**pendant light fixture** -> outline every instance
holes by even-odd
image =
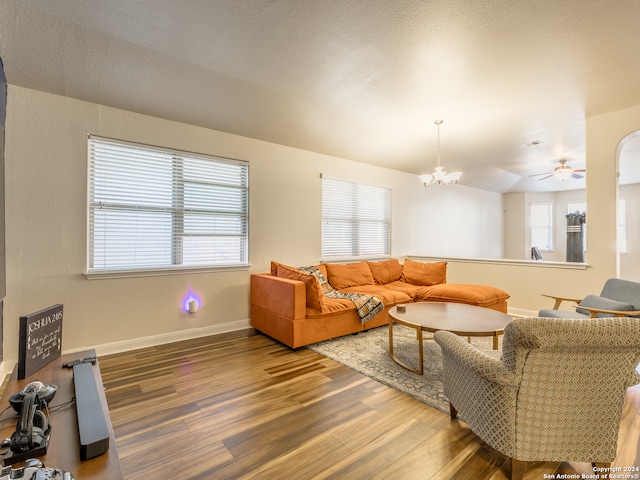
[[[566,160],[561,158],[560,162],[560,166],[555,168],[554,171],[553,176],[560,181],[563,182],[569,178],[574,174],[574,170],[568,165],[566,165]]]
[[[432,174],[424,174],[419,176],[425,187],[434,184],[442,184],[446,185],[453,184],[457,184],[463,172],[456,172],[448,173],[444,171],[440,163],[440,126],[443,122],[443,120],[437,120],[433,123],[437,126],[438,136],[437,164]]]

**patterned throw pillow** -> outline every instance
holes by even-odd
[[[284,278],[301,281],[305,283],[306,291],[306,306],[309,308],[322,311],[324,304],[324,296],[319,282],[315,276],[301,271],[293,267],[287,266],[282,264],[278,264],[277,269],[277,276]]]

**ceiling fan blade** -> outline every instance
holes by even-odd
[[[544,180],[548,178],[553,177],[553,174],[548,174],[548,175],[537,180],[539,181]]]
[[[531,177],[532,177],[544,175],[551,175],[548,172],[547,173],[533,174],[528,176]]]
[[[582,175],[578,175],[580,174],[575,173],[577,171],[574,171],[571,176],[573,178],[579,179],[585,177]]]
[[[584,169],[576,169],[572,171],[575,173],[576,172],[583,172],[583,173],[587,171]]]

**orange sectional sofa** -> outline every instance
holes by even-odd
[[[420,301],[434,301],[464,303],[497,310],[506,313],[508,293],[490,285],[446,284],[446,262],[421,263],[406,259],[402,265],[396,258],[384,261],[341,264],[323,264],[316,266],[337,292],[357,293],[373,295],[384,303],[384,310],[363,325],[352,302],[348,299],[330,298],[324,295],[320,282],[315,276],[295,268],[275,262],[271,262],[271,273],[251,275],[251,323],[254,328],[292,348],[297,348],[314,343],[388,324],[388,310],[395,305]]]

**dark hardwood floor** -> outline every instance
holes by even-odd
[[[445,414],[307,349],[292,350],[252,330],[192,340],[103,357],[99,360],[123,471],[126,479],[178,478],[182,479],[310,479],[314,478],[357,479],[507,479],[509,470],[505,457],[489,447],[471,432],[464,422],[452,420]],[[640,466],[640,385],[628,390],[620,435],[619,456],[614,466]],[[525,480],[540,480],[547,474],[591,474],[590,463],[535,463],[528,466]]]

